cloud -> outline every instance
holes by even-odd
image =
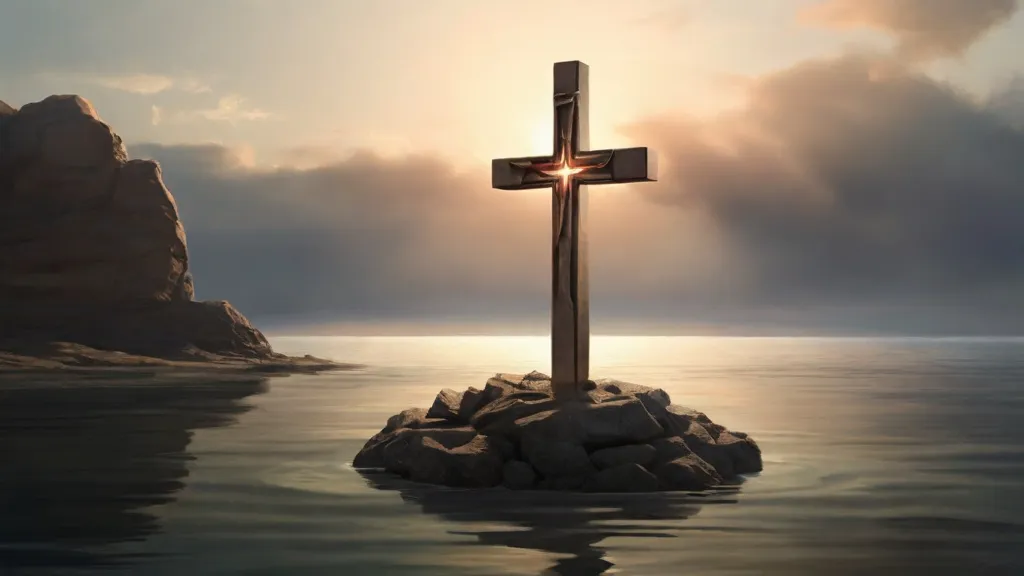
[[[187,93],[198,94],[207,93],[212,91],[212,89],[207,83],[195,78],[186,77],[176,80],[174,85],[177,89]]]
[[[247,106],[245,99],[238,95],[227,95],[220,98],[215,107],[185,110],[162,111],[161,119],[169,123],[187,123],[199,121],[222,122],[234,125],[240,122],[259,121],[277,118],[274,114],[261,109]]]
[[[906,58],[920,60],[959,56],[994,27],[1009,20],[1019,7],[1018,0],[828,0],[805,9],[801,16],[805,21],[836,27],[869,27],[891,34],[898,40],[900,53]]]
[[[463,174],[433,157],[386,158],[365,152],[313,169],[285,168],[270,170],[254,168],[248,158],[229,149],[213,144],[200,146],[132,145],[131,155],[159,159],[184,219],[201,297],[228,297],[253,314],[324,314],[336,316],[462,314],[499,318],[513,314],[544,313],[549,270],[550,198],[543,192],[518,193],[490,190],[485,172]],[[699,225],[679,227],[686,217],[659,215],[654,205],[622,192],[604,191],[593,196],[593,242],[602,259],[594,274],[602,284],[598,294],[620,299],[640,285],[649,291],[667,279],[675,286],[686,285],[684,266],[698,267],[715,255],[709,242],[699,254],[679,255],[674,244],[698,240]],[[643,221],[661,237],[635,235],[634,224]],[[639,261],[636,253],[649,253]]]
[[[167,90],[174,86],[174,79],[166,76],[142,74],[114,76],[98,76],[87,78],[90,82],[103,87],[137,94],[148,95],[159,93]]]
[[[1019,129],[1024,129],[1024,77],[1015,77],[998,89],[990,96],[987,107],[1011,125]]]
[[[775,305],[836,301],[860,304],[941,302],[983,307],[999,300],[1021,306],[1024,286],[1024,230],[1015,222],[1024,209],[1024,133],[1008,124],[1000,114],[894,61],[862,56],[848,56],[840,59],[811,62],[760,79],[751,90],[748,109],[706,123],[672,119],[633,126],[632,132],[660,145],[669,168],[665,185],[650,197],[683,210],[700,210],[708,214],[736,248],[734,264],[755,279],[746,297]]]
[[[212,121],[221,121],[233,123],[242,120],[248,121],[269,119],[272,115],[268,112],[257,108],[244,108],[245,100],[237,95],[228,95],[219,99],[216,108],[200,110],[195,112],[201,118]]]
[[[73,82],[82,82],[139,95],[155,95],[173,90],[194,94],[204,94],[212,91],[209,85],[195,77],[174,77],[165,75],[143,74],[100,75],[92,74],[43,74],[45,78],[62,83]],[[221,122],[234,125],[243,122],[261,121],[275,118],[274,114],[262,109],[248,105],[247,100],[238,94],[227,94],[218,99],[214,107],[193,109],[171,109],[163,106],[151,105],[150,125],[193,123],[198,121]]]
[[[69,82],[81,82],[115,90],[141,95],[153,95],[172,90],[195,94],[211,92],[209,85],[194,77],[177,77],[155,74],[101,74],[79,73],[46,73],[41,75],[46,79],[56,82],[64,83]]]
[[[660,183],[591,190],[592,298],[596,325],[617,318],[834,330],[888,330],[930,333],[1019,333],[1024,323],[1024,182],[1024,134],[1007,120],[1015,98],[1002,98],[1004,110],[976,102],[897,61],[862,55],[806,63],[751,80],[745,107],[712,119],[673,117],[639,122],[626,130],[636,141],[655,144],[664,162]],[[131,154],[159,159],[184,217],[200,297],[231,299],[253,316],[290,315],[321,319],[471,315],[483,319],[544,318],[548,306],[550,203],[545,192],[504,192],[489,189],[486,172],[461,173],[432,157],[383,158],[366,152],[335,160],[314,149],[319,161],[271,170],[257,168],[250,156],[223,147],[137,145]]]

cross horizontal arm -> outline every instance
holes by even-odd
[[[514,190],[533,189],[550,187],[555,179],[535,171],[516,166],[526,164],[539,164],[552,161],[552,156],[537,156],[533,157],[527,157],[496,159],[492,160],[492,188],[508,190]]]
[[[645,147],[611,150],[603,150],[579,153],[581,158],[610,155],[610,160],[602,166],[587,167],[585,162],[580,164],[583,170],[572,176],[578,183],[591,185],[651,181],[657,181],[657,162],[655,153]],[[551,156],[528,157],[500,159],[492,160],[492,188],[511,190],[533,189],[549,187],[557,180],[557,176],[552,176],[524,166],[550,164],[553,160]]]
[[[658,175],[657,158],[655,152],[644,147],[610,150],[603,150],[581,153],[580,156],[597,156],[611,154],[611,159],[603,166],[585,170],[574,177],[581,183],[590,185],[656,181]]]

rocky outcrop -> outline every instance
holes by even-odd
[[[3,187],[0,198],[0,299],[101,302],[115,304],[143,301],[189,301],[194,296],[189,282],[185,234],[174,199],[163,183],[159,166],[150,160],[129,160],[121,139],[100,118],[90,103],[78,96],[51,96],[5,117],[0,152]]]
[[[352,462],[356,468],[382,468],[415,481],[465,487],[491,487],[501,485],[511,489],[582,490],[596,492],[646,492],[658,490],[704,490],[763,469],[759,446],[745,434],[728,430],[697,411],[673,405],[665,391],[611,380],[588,382],[584,395],[579,401],[555,402],[548,376],[535,372],[525,375],[499,374],[488,381],[483,391],[472,388],[463,394],[446,388],[440,392],[430,410],[410,409],[390,418],[385,428],[367,442]]]
[[[195,302],[184,228],[174,199],[164,184],[158,163],[148,160],[130,160],[119,136],[103,121],[89,102],[79,96],[52,96],[17,110],[0,101],[0,350],[35,348],[42,342],[69,342],[101,350],[115,350],[147,356],[162,357],[217,355],[258,359],[277,358],[263,335],[227,302]]]
[[[196,357],[196,352],[256,359],[273,357],[274,353],[266,337],[228,302],[181,301],[125,303],[119,306],[105,303],[32,301],[30,306],[16,300],[12,303],[0,302],[0,350],[24,350],[44,342],[72,342],[103,350],[115,350],[131,354],[164,358]]]

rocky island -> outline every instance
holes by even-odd
[[[385,427],[368,441],[352,462],[355,468],[386,470],[417,482],[463,487],[492,487],[500,485],[513,489],[581,490],[595,492],[698,491],[736,481],[743,475],[762,470],[761,450],[745,433],[730,431],[696,410],[674,405],[665,391],[613,380],[587,381],[578,399],[556,400],[552,394],[550,377],[535,371],[526,375],[500,374],[488,380],[483,389],[470,388],[462,393],[447,389],[440,391],[430,409],[412,408],[390,418]]]
[[[164,184],[159,164],[151,160],[129,159],[121,138],[103,122],[90,102],[75,95],[55,95],[17,110],[0,100],[0,370],[145,368],[186,368],[255,371],[314,371],[343,367],[314,357],[293,358],[274,352],[264,335],[227,301],[196,302],[185,233],[174,198]]]

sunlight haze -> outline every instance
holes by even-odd
[[[591,66],[591,147],[650,146],[659,153],[659,183],[594,188],[590,193],[594,330],[626,325],[703,327],[699,331],[765,330],[966,334],[1019,333],[1024,323],[1024,111],[1024,22],[1015,0],[942,1],[849,0],[688,0],[612,1],[314,0],[292,3],[265,0],[91,1],[3,1],[0,53],[13,55],[0,70],[0,98],[17,107],[56,93],[84,95],[124,140],[131,156],[158,160],[183,217],[198,297],[230,300],[248,313],[275,325],[437,322],[464,325],[512,322],[544,327],[550,296],[550,202],[545,193],[491,190],[489,159],[551,152],[551,64],[579,59]]]
[[[261,164],[286,162],[294,148],[329,157],[368,147],[385,153],[429,151],[467,168],[495,157],[545,152],[550,140],[549,68],[553,61],[580,59],[592,66],[592,141],[597,148],[629,145],[617,128],[647,117],[676,112],[706,116],[740,102],[746,80],[802,59],[833,55],[854,44],[879,49],[889,44],[885,36],[865,29],[832,30],[807,24],[797,16],[810,0],[722,1],[653,0],[631,5],[615,0],[522,0],[516,3],[395,0],[311,0],[295,5],[265,0],[186,0],[179,2],[97,0],[77,3],[54,0],[12,2],[0,27],[0,49],[20,55],[0,72],[5,97],[19,105],[58,92],[84,93],[128,142],[191,143],[207,141],[252,148]],[[1024,53],[1013,49],[1013,35],[1024,29],[1019,17],[984,40],[971,54],[936,73],[963,81],[967,89],[983,94],[1005,82],[1024,65]],[[60,41],[45,40],[41,32],[57,32]]]

